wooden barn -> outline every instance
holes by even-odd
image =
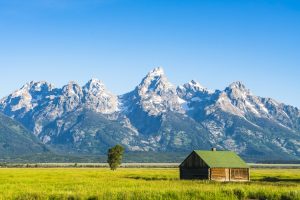
[[[230,151],[218,151],[214,148],[210,151],[200,151],[196,150],[191,153],[182,163],[179,167],[180,167],[180,179],[198,179],[218,181],[250,181],[250,169],[248,165],[235,153]]]

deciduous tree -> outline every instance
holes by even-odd
[[[108,159],[107,161],[111,169],[111,170],[115,170],[121,165],[123,157],[124,152],[124,148],[120,145],[117,145],[113,147],[108,150]]]

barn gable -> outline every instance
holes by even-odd
[[[205,161],[204,162],[194,150],[181,164],[180,167],[188,168],[192,169],[193,168],[209,168],[209,167]]]

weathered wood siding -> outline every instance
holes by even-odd
[[[249,181],[250,179],[249,169],[247,168],[211,168],[210,171],[210,175],[209,179],[211,180],[218,181]]]
[[[250,172],[248,168],[234,168],[230,169],[230,180],[233,181],[249,181],[250,179]]]
[[[189,155],[185,161],[180,165],[180,178],[183,179],[208,179],[209,177],[209,170],[208,166],[204,163],[202,159],[200,159],[198,155],[195,155],[197,154],[193,152],[193,153]]]
[[[230,179],[230,169],[226,168],[211,168],[210,173],[210,180],[219,181],[229,181]]]

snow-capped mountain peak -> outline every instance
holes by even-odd
[[[54,85],[51,84],[45,81],[41,81],[37,82],[31,82],[30,85],[30,90],[33,91],[50,91],[54,89]]]
[[[238,91],[250,94],[250,90],[246,88],[246,86],[240,81],[236,81],[238,82],[234,82],[229,85],[225,90],[230,91]]]
[[[84,99],[84,106],[89,109],[100,113],[106,114],[110,114],[116,112],[118,109],[119,102],[118,101],[118,97],[107,90],[103,82],[97,79],[93,78],[83,87]]]
[[[266,107],[266,104],[264,103],[262,98],[254,95],[246,87],[242,82],[238,81],[233,83],[223,91],[224,95],[227,95],[227,101],[230,102],[230,106],[235,108],[236,112],[234,113],[239,113],[239,115],[243,115],[244,116],[247,114],[251,114],[257,117],[270,118],[269,111]],[[227,107],[223,107],[223,110],[228,111]]]
[[[104,85],[104,83],[100,80],[96,78],[92,78],[91,81],[90,79],[86,85],[93,85],[91,86],[96,85]]]
[[[247,96],[251,95],[251,93],[242,82],[238,81],[236,82],[235,82],[229,85],[230,86],[226,88],[225,91],[231,99],[246,99],[247,97]]]
[[[125,106],[127,110],[132,110],[136,105],[140,106],[143,110],[151,115],[158,115],[165,112],[170,111],[178,111],[182,110],[181,105],[183,100],[179,98],[176,91],[176,87],[171,83],[169,81],[167,77],[164,72],[163,68],[159,67],[149,72],[141,82],[136,88],[135,90],[122,97],[124,102],[131,102],[131,104]],[[135,103],[132,104],[133,100]]]
[[[138,88],[140,94],[143,95],[150,92],[151,93],[153,92],[159,95],[162,94],[172,92],[174,92],[175,88],[169,81],[167,77],[165,76],[164,71],[161,67],[157,67],[159,68],[156,68],[147,74],[147,75],[142,81],[139,85]]]
[[[95,78],[94,78],[89,81],[88,82],[83,88],[83,90],[87,92],[88,91],[92,92],[94,95],[98,95],[96,94],[100,91],[102,91],[106,90],[104,83],[102,81]]]
[[[63,86],[62,91],[67,93],[72,92],[76,93],[80,92],[81,88],[80,85],[73,81],[70,81],[67,85]]]
[[[205,87],[203,86],[198,82],[194,80],[191,80],[191,81],[187,83],[182,86],[177,87],[180,89],[186,90],[188,92],[192,93],[193,95],[201,93],[201,94],[203,93],[210,94],[208,93],[213,93],[214,91],[209,90]]]
[[[196,91],[196,90],[201,91],[206,90],[206,88],[204,87],[198,82],[194,80],[191,80],[188,84],[190,87]]]
[[[45,81],[39,81],[37,82],[31,81],[22,86],[19,90],[17,90],[12,94],[17,95],[21,95],[25,93],[29,93],[44,92],[48,92],[52,90],[53,90],[54,86],[51,84]]]
[[[181,98],[185,100],[190,100],[201,101],[201,99],[205,98],[209,98],[209,96],[214,92],[209,90],[203,86],[198,82],[194,80],[193,80],[189,82],[184,84],[184,85],[177,87],[177,93],[179,96]]]
[[[149,72],[147,76],[152,76],[153,77],[157,76],[161,76],[165,75],[164,69],[162,67],[159,67],[155,68],[151,71]]]
[[[22,86],[19,90],[17,90],[7,97],[3,98],[0,103],[2,108],[0,109],[6,108],[10,114],[13,113],[17,112],[19,115],[23,115],[36,107],[39,103],[41,101],[53,90],[54,86],[44,81],[37,82],[31,81]]]

